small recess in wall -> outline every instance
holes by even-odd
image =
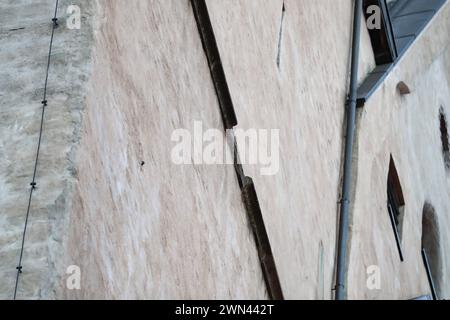
[[[279,34],[278,39],[277,53],[277,57],[276,61],[278,69],[280,69],[281,63],[281,58],[282,44],[284,28],[284,22],[286,10],[285,3],[283,2],[281,18]]]
[[[411,91],[409,87],[405,82],[401,81],[400,81],[397,86],[397,88],[398,92],[402,95],[407,95],[411,93]]]
[[[441,135],[442,151],[444,159],[445,167],[448,172],[450,172],[450,146],[448,130],[447,118],[443,107],[441,107],[440,110],[439,114],[440,128]]]

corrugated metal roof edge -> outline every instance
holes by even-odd
[[[392,63],[387,64],[383,65],[379,65],[369,74],[361,85],[358,90],[358,107],[363,107],[367,101],[384,82],[384,81],[389,74],[394,68],[395,66],[406,53],[420,34],[423,32],[430,23],[430,22],[436,15],[444,6],[449,0],[445,0],[436,8],[434,13],[428,20],[425,24],[416,30],[414,35],[411,35],[411,40],[403,47],[396,60]]]

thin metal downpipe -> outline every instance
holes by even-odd
[[[349,99],[347,109],[347,123],[344,162],[344,168],[342,190],[342,196],[340,208],[339,234],[337,251],[336,286],[335,300],[344,300],[346,297],[346,288],[345,284],[347,252],[347,246],[349,226],[349,219],[350,197],[352,178],[352,165],[354,138],[355,134],[357,100],[358,78],[359,57],[362,14],[362,0],[355,0],[353,35],[350,88]]]

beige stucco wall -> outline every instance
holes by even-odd
[[[196,120],[203,121],[203,127],[223,130],[218,103],[189,0],[77,0],[60,2],[61,25],[56,31],[49,82],[49,104],[38,171],[38,188],[33,198],[18,298],[97,298],[101,299],[218,298],[267,299],[267,294],[257,254],[233,166],[176,165],[171,162],[172,134],[175,129],[192,129]],[[344,122],[344,105],[348,88],[353,7],[353,0],[285,0],[285,14],[279,42],[283,0],[206,0],[239,122],[238,129],[280,129],[280,171],[274,176],[260,176],[260,166],[244,166],[245,173],[254,179],[285,298],[289,299],[331,299],[334,275]],[[439,106],[450,108],[448,30],[450,8],[448,4],[359,114],[358,127],[355,186],[349,266],[349,298],[410,298],[429,292],[420,256],[421,211],[426,200],[431,202],[438,213],[442,231],[449,228],[448,180],[442,163],[438,121]],[[40,118],[40,105],[54,5],[54,0],[33,1],[20,1],[0,5],[0,44],[5,44],[0,53],[0,299],[12,298]],[[395,158],[407,204],[404,233],[406,263],[400,264],[385,206],[387,169],[390,152]],[[360,81],[375,65],[367,30],[362,31]],[[68,4],[79,4],[84,16],[81,30],[67,30],[63,18]],[[366,266],[379,265],[383,274],[381,291],[366,291]],[[66,267],[77,264],[82,272],[81,291],[66,290]],[[444,273],[449,274],[449,238],[442,232]],[[399,97],[394,87],[402,79],[414,89],[410,96]],[[442,285],[448,297],[449,279],[445,276]],[[280,68],[276,62],[280,42]],[[9,31],[23,25],[25,29]]]
[[[360,112],[358,123],[358,138],[356,191],[353,215],[352,236],[348,278],[350,298],[381,299],[409,299],[430,293],[429,287],[421,255],[422,213],[425,203],[431,203],[437,212],[440,234],[442,265],[441,298],[449,298],[450,252],[448,231],[450,227],[450,181],[444,165],[440,132],[439,110],[442,105],[448,115],[450,111],[450,37],[448,31],[450,27],[450,6],[448,2],[425,31],[413,45],[388,77],[385,82],[369,100]],[[402,242],[405,262],[400,261],[390,220],[386,209],[387,197],[386,191],[390,157],[391,153],[394,158],[405,198],[405,208]],[[381,290],[368,290],[365,284],[367,279],[366,268],[372,265],[379,266],[381,271]],[[396,88],[399,81],[403,81],[410,87],[412,94],[402,97]]]
[[[243,298],[265,299],[266,292],[256,250],[246,216],[233,166],[176,165],[171,162],[172,132],[182,127],[192,130],[195,120],[202,120],[205,127],[221,128],[220,112],[192,10],[188,1],[139,1],[134,3],[124,0],[112,1],[99,1],[103,23],[97,34],[93,72],[87,96],[84,130],[77,162],[77,182],[70,214],[71,224],[67,240],[66,263],[79,265],[85,271],[82,279],[83,289],[73,295],[69,292],[63,292],[63,297],[128,299],[132,298],[213,299]],[[141,160],[146,163],[141,169]]]
[[[220,127],[220,114],[194,18],[188,1],[154,2],[140,1],[132,5],[127,1],[78,1],[84,16],[81,30],[67,30],[62,19],[55,35],[49,81],[49,106],[46,113],[43,141],[38,169],[38,188],[33,197],[24,251],[23,271],[19,283],[17,298],[266,298],[266,291],[253,239],[247,222],[233,166],[174,166],[170,160],[172,130],[179,128],[192,128],[194,120],[202,120],[212,127]],[[12,21],[2,28],[2,40],[10,46],[3,51],[2,96],[2,165],[0,298],[12,299],[31,178],[39,131],[41,94],[45,72],[54,6],[54,1],[42,1],[31,7],[25,2],[7,6],[1,13]],[[66,268],[71,265],[81,266],[82,291],[66,291]],[[68,1],[60,3],[60,18],[64,17]],[[27,27],[22,31],[7,31],[18,26],[19,21]],[[141,170],[140,161],[147,164]]]
[[[285,297],[289,299],[330,299],[332,295],[336,237],[336,229],[339,195],[343,120],[349,70],[353,7],[353,1],[342,0],[302,1],[285,1],[285,14],[281,47],[281,65],[277,67],[278,42],[283,4],[283,0],[222,1],[208,0],[208,4],[239,122],[238,129],[280,129],[280,170],[275,176],[260,176],[260,166],[245,166],[246,173],[254,178]],[[374,63],[367,31],[363,30],[362,42],[361,79],[374,67]]]

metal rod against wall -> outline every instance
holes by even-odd
[[[207,6],[205,0],[191,0],[191,2],[198,28],[209,65],[211,74],[218,99],[225,128],[226,129],[231,129],[237,125],[237,119],[228,86],[219,51],[214,33]]]
[[[253,232],[264,277],[268,290],[269,295],[272,300],[282,300],[284,299],[282,290],[277,271],[276,266],[268,236],[265,226],[259,202],[254,184],[251,178],[247,177],[245,179],[242,195],[243,199]]]
[[[47,94],[49,74],[55,30],[58,25],[58,21],[57,16],[58,12],[59,0],[55,0],[55,4],[54,15],[52,19],[52,28],[48,53],[45,77],[43,99],[41,103],[42,104],[42,108],[40,120],[39,135],[36,154],[34,163],[34,167],[32,181],[30,184],[31,188],[29,193],[27,210],[26,212],[24,226],[21,243],[19,259],[17,267],[14,291],[13,296],[13,300],[16,300],[18,291],[18,286],[20,277],[23,271],[23,265],[22,265],[24,253],[25,243],[31,210],[32,198],[37,186],[37,172],[44,128],[45,112],[48,105]]]
[[[335,300],[344,300],[346,295],[345,279],[346,274],[347,243],[348,239],[349,219],[350,195],[352,180],[352,170],[353,150],[356,122],[357,92],[358,86],[358,78],[359,56],[362,9],[362,0],[355,0],[352,48],[350,90],[349,99],[347,107],[347,122],[345,148],[344,161],[344,168],[342,190],[342,196],[340,210],[338,247],[337,248],[336,289]]]
[[[422,252],[422,256],[424,264],[427,274],[427,276],[432,294],[433,300],[438,300],[437,292],[436,291],[434,282],[430,267],[429,262],[428,256],[425,249],[423,247]]]
[[[242,195],[243,200],[253,233],[266,286],[269,297],[273,300],[284,300],[280,281],[278,275],[268,235],[265,226],[255,187],[251,178],[245,176],[240,160],[235,136],[232,130],[237,124],[237,119],[222,63],[213,28],[205,0],[191,0],[193,10],[202,42],[203,47],[206,55],[219,104],[221,110],[221,114],[224,126],[227,131],[227,140],[234,153],[234,165]]]

